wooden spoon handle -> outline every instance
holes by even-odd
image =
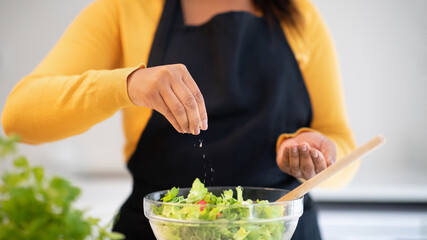
[[[385,142],[385,137],[378,135],[363,145],[341,159],[334,164],[330,166],[302,184],[279,199],[276,202],[293,200],[301,197],[318,185],[327,179],[343,169],[356,160],[359,159],[365,155],[381,145]]]

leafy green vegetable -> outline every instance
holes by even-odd
[[[195,179],[191,189],[187,197],[182,196],[178,196],[179,189],[175,187],[168,191],[161,200],[165,203],[187,203],[185,204],[171,204],[153,205],[153,212],[160,217],[181,220],[188,220],[207,221],[202,224],[197,222],[193,223],[179,223],[181,222],[151,220],[151,226],[161,240],[264,240],[282,240],[285,227],[283,221],[277,220],[283,213],[283,206],[271,206],[268,201],[261,201],[257,200],[255,205],[251,199],[243,200],[243,187],[236,187],[237,200],[233,197],[234,193],[232,189],[226,190],[222,192],[221,196],[216,196],[207,189],[199,179]],[[266,221],[255,221],[260,219]]]
[[[74,186],[66,179],[59,177],[46,178],[44,172],[43,168],[38,166],[34,167],[30,165],[25,157],[16,155],[15,143],[20,138],[16,137],[7,139],[0,136],[0,156],[4,157],[8,156],[13,158],[13,168],[9,171],[4,171],[1,176],[0,187],[0,239],[17,240],[31,240],[35,239],[52,240],[81,240],[89,238],[101,240],[108,239],[124,239],[122,234],[108,232],[105,227],[99,226],[99,219],[85,217],[83,211],[73,208],[72,203],[76,200],[80,193],[80,189]]]
[[[188,203],[194,203],[198,202],[204,198],[208,192],[207,188],[205,188],[203,183],[201,183],[199,179],[197,179],[193,182],[192,187],[186,201]]]
[[[179,188],[177,188],[173,187],[161,200],[165,202],[168,202],[172,200],[179,192]]]

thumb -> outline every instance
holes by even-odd
[[[327,166],[329,166],[335,163],[336,161],[336,149],[335,144],[331,141],[330,140],[323,143],[320,150],[324,156],[326,161],[327,161]]]

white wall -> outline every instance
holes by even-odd
[[[427,1],[421,0],[402,1],[396,0],[366,0],[356,1],[342,0],[326,1],[314,0],[325,19],[335,40],[341,65],[350,122],[354,130],[358,143],[362,143],[378,133],[385,135],[388,141],[386,145],[365,158],[358,174],[347,190],[332,197],[346,197],[345,194],[357,198],[405,198],[409,201],[419,199],[427,200],[427,143],[425,139],[427,135],[426,125],[427,119],[427,17]]]
[[[380,132],[387,137],[388,144],[365,158],[358,174],[347,189],[336,191],[316,191],[314,196],[320,199],[364,200],[382,200],[427,201],[427,144],[424,139],[427,135],[425,124],[427,120],[427,16],[427,1],[421,0],[402,1],[396,0],[362,0],[358,1],[340,0],[331,0],[327,1],[313,0],[323,15],[335,40],[340,59],[349,117],[358,143],[363,143]],[[0,110],[2,109],[8,94],[18,80],[33,69],[44,57],[76,15],[91,0],[0,0]],[[86,133],[72,138],[54,143],[37,146],[21,146],[22,152],[36,162],[42,162],[52,171],[67,174],[87,172],[105,174],[125,174],[121,148],[124,142],[121,130],[120,113],[96,126]]]
[[[92,0],[42,0],[38,1],[28,0],[0,0],[0,109],[3,109],[5,101],[12,88],[20,78],[31,72],[50,50],[71,22],[84,7],[89,4]],[[36,146],[21,146],[22,152],[36,162],[42,162],[52,171],[68,175],[76,173],[89,172],[96,172],[100,174],[122,174],[126,173],[123,161],[122,147],[124,142],[121,126],[121,116],[119,112],[113,117],[103,122],[84,134],[58,142]]]

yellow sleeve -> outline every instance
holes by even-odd
[[[335,143],[337,150],[337,161],[355,148],[355,141],[347,120],[342,86],[337,57],[332,39],[322,18],[313,4],[305,0],[300,0],[296,2],[302,17],[302,25],[297,32],[290,28],[285,26],[284,29],[298,62],[310,97],[313,112],[313,116],[310,128],[304,128],[300,129],[295,133],[286,133],[281,135],[276,143],[278,147],[284,140],[304,131],[318,131],[330,139]],[[359,163],[355,163],[340,173],[325,182],[321,187],[340,187],[346,185],[352,179],[358,168]]]
[[[23,142],[33,144],[53,141],[79,134],[111,116],[120,109],[133,105],[127,94],[127,76],[141,65],[131,68],[122,68],[122,56],[119,25],[117,8],[112,0],[98,0],[89,5],[74,21],[51,51],[34,71],[29,75],[23,78],[14,88],[8,98],[2,114],[2,124],[6,134],[16,133],[20,135]]]

